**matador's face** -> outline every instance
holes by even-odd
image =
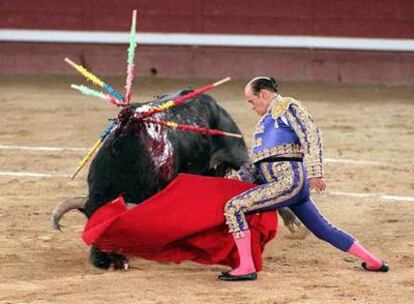
[[[252,110],[261,116],[263,116],[266,112],[269,106],[272,101],[273,95],[272,93],[266,90],[262,90],[256,95],[251,91],[250,87],[246,87],[245,90],[245,95],[248,103],[252,106]]]

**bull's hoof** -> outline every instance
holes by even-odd
[[[301,224],[300,226],[296,226],[296,229],[290,233],[286,235],[286,238],[291,239],[305,239],[308,234],[309,234],[309,230],[303,225]]]
[[[111,256],[112,261],[111,266],[112,269],[116,271],[119,270],[124,271],[128,270],[129,266],[127,258],[124,256],[116,253],[112,253]]]
[[[375,269],[368,268],[366,263],[364,261],[361,265],[366,271],[377,272],[388,272],[390,268],[388,264],[389,263],[387,263],[383,261],[383,264],[381,268]]]
[[[297,227],[295,223],[289,223],[291,224],[287,224],[286,226],[291,233],[295,233],[297,230],[296,226]]]
[[[112,262],[109,256],[109,254],[104,252],[100,250],[94,246],[92,246],[90,252],[90,263],[97,268],[104,270],[108,270],[110,267]]]
[[[102,251],[98,248],[92,245],[90,253],[90,261],[92,265],[98,268],[103,270],[107,270],[111,268],[115,270],[128,270],[128,262],[126,257],[120,254],[116,253],[107,253]]]

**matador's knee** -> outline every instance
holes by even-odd
[[[229,228],[229,232],[234,233],[238,237],[243,237],[243,232],[249,229],[244,213],[246,208],[243,206],[241,201],[236,198],[227,202],[224,209],[224,214],[226,219],[226,223]]]

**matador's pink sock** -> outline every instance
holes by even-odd
[[[252,257],[251,246],[251,234],[250,230],[246,230],[248,231],[243,231],[244,237],[240,238],[236,238],[235,234],[232,235],[234,239],[237,247],[240,258],[240,265],[235,269],[231,271],[230,275],[244,275],[249,274],[257,272],[256,271]]]
[[[347,252],[359,258],[364,261],[369,269],[378,269],[382,267],[383,265],[383,261],[379,259],[372,254],[362,246],[356,241],[355,241],[351,247]]]

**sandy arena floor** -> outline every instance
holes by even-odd
[[[324,136],[325,156],[332,160],[325,163],[326,181],[329,187],[326,193],[314,195],[314,199],[328,219],[352,234],[375,253],[389,262],[392,269],[388,274],[368,273],[362,270],[358,261],[309,235],[304,240],[292,238],[283,226],[276,239],[265,249],[264,270],[256,282],[227,283],[216,280],[216,276],[225,267],[200,265],[189,262],[181,264],[162,264],[133,258],[129,272],[108,272],[95,269],[88,262],[88,249],[79,237],[86,219],[80,213],[72,212],[63,217],[64,233],[53,231],[49,222],[51,212],[57,203],[64,198],[86,193],[86,169],[72,182],[66,176],[73,172],[86,151],[67,151],[59,152],[0,148],[0,175],[8,171],[46,173],[58,176],[49,178],[0,176],[0,303],[284,303],[414,303],[414,202],[386,199],[383,194],[414,198],[414,88],[281,83],[281,93],[301,99],[319,124]],[[82,83],[81,77],[4,76],[0,77],[0,145],[67,147],[91,147],[107,123],[107,119],[116,115],[116,109],[96,99],[82,96],[68,87],[70,83]],[[233,115],[247,138],[251,136],[257,117],[243,101],[242,89],[245,82],[234,81],[210,93]],[[209,82],[190,80],[166,80],[139,78],[135,90],[137,99],[145,100],[157,94],[188,86],[197,87]],[[338,193],[377,193],[377,196],[349,196]],[[122,87],[123,79],[115,78],[107,80],[118,88]],[[362,163],[343,163],[344,159],[358,160]]]

